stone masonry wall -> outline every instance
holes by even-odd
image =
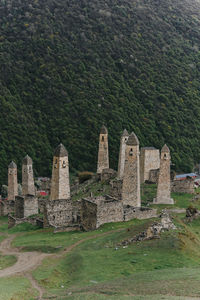
[[[82,199],[81,214],[81,222],[83,229],[87,231],[91,230],[95,230],[97,227],[96,228],[97,220],[97,204],[94,202],[92,202],[87,199]]]
[[[147,219],[155,217],[157,217],[157,209],[143,208],[144,207],[139,208],[135,208],[130,206],[125,206],[124,209],[124,221],[128,221],[135,218],[138,219]]]
[[[150,170],[157,169],[159,169],[160,165],[160,155],[159,150],[152,147],[143,147],[145,148],[141,148],[140,155],[140,177],[141,183],[143,183],[147,180],[151,180],[149,178],[150,174]]]
[[[194,194],[195,190],[194,185],[194,179],[190,178],[192,179],[178,180],[174,180],[172,183],[172,192],[179,193],[185,193]]]

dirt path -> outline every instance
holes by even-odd
[[[20,275],[18,274],[24,275],[29,279],[31,283],[33,288],[39,292],[39,300],[43,298],[44,289],[40,287],[37,281],[32,277],[31,271],[41,264],[43,259],[49,257],[61,257],[66,254],[72,251],[76,247],[85,241],[104,236],[114,232],[119,232],[125,229],[116,229],[118,230],[113,230],[92,236],[88,237],[78,241],[72,245],[66,248],[65,250],[58,254],[49,254],[37,252],[19,252],[20,249],[11,247],[12,242],[17,235],[12,235],[5,239],[0,243],[0,251],[2,255],[13,255],[17,257],[17,262],[13,266],[0,270],[0,278],[13,275]]]

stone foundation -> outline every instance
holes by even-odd
[[[43,228],[43,220],[42,220],[38,218],[17,218],[10,215],[8,217],[8,229],[9,229],[17,225],[24,223],[29,223],[33,225],[35,225],[41,228]]]
[[[157,217],[157,209],[152,209],[144,207],[139,208],[135,208],[130,206],[124,206],[124,221],[128,221],[135,218],[138,219],[147,219]]]

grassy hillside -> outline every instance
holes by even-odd
[[[194,164],[200,160],[199,148],[200,132],[199,81],[200,75],[200,54],[199,49],[200,27],[200,2],[192,0],[165,1],[153,0],[136,0],[132,1],[124,0],[95,1],[55,0],[39,1],[29,0],[0,0],[0,170],[0,183],[6,183],[7,165],[12,158],[20,165],[22,157],[27,153],[34,159],[36,175],[50,175],[52,151],[61,140],[69,151],[71,170],[96,170],[97,149],[99,128],[103,122],[107,125],[109,132],[111,167],[117,166],[120,133],[124,128],[135,131],[139,138],[141,145],[160,147],[166,142],[170,145],[175,170],[189,171]]]

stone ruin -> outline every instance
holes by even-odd
[[[179,193],[185,193],[194,194],[195,192],[194,179],[190,177],[187,178],[183,180],[174,180],[172,181],[171,188],[172,192]]]
[[[161,151],[161,158],[158,158],[159,150],[152,148],[143,148],[141,156],[139,150],[139,142],[137,137],[133,131],[129,137],[128,133],[125,129],[121,137],[118,169],[118,173],[109,167],[108,144],[108,131],[104,125],[100,130],[99,145],[97,174],[95,175],[85,183],[81,185],[77,183],[72,187],[72,194],[75,194],[83,188],[83,192],[88,188],[89,184],[99,181],[106,182],[110,185],[109,195],[105,195],[102,190],[102,196],[94,197],[91,192],[89,197],[84,198],[77,201],[73,202],[71,196],[71,189],[69,181],[69,171],[68,152],[62,144],[57,147],[54,153],[53,160],[52,174],[49,199],[43,200],[42,210],[44,213],[44,227],[53,227],[55,231],[64,230],[92,230],[97,228],[104,223],[127,221],[134,218],[145,219],[157,216],[157,210],[145,207],[141,207],[140,184],[140,176],[144,176],[142,180],[149,180],[152,172],[158,172],[158,188],[155,203],[173,204],[170,194],[170,153],[166,144]],[[18,195],[16,191],[17,181],[17,170],[16,165],[12,162],[9,167],[8,175],[9,189],[9,197],[13,199],[15,210],[16,223],[21,220],[25,220],[30,216],[38,213],[38,199],[36,193],[33,176],[32,160],[28,155],[23,159],[22,172],[22,195]],[[142,171],[140,171],[140,165],[143,163]],[[160,169],[156,168],[160,165]]]

